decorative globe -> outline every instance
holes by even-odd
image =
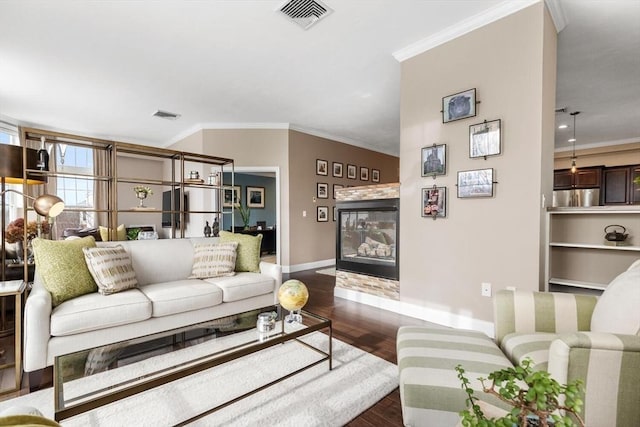
[[[289,315],[285,317],[285,321],[289,323],[302,321],[302,317],[300,311],[304,306],[308,300],[309,295],[307,287],[301,281],[291,279],[282,284],[278,291],[278,299],[282,307],[290,311]]]

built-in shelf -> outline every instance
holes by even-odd
[[[549,284],[567,286],[579,288],[599,290],[602,291],[607,288],[607,284],[588,282],[583,281],[566,279],[556,278],[549,278]]]
[[[640,252],[640,246],[626,246],[622,245],[618,246],[599,244],[568,243],[560,242],[551,242],[549,245],[552,247],[577,248],[589,249],[604,250],[609,250],[632,251],[636,251]]]

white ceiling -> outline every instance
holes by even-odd
[[[323,0],[335,11],[306,31],[276,11],[285,0],[149,1],[1,0],[0,5],[0,116],[24,123],[105,138],[155,145],[167,145],[202,127],[290,127],[397,155],[399,148],[399,110],[400,64],[396,59],[421,40],[439,41],[473,28],[515,8],[526,6],[536,0]],[[640,139],[640,79],[640,0],[561,0],[568,25],[559,35],[558,106],[582,111],[577,126],[579,143]],[[150,116],[157,108],[182,115],[177,121],[168,121]],[[442,88],[451,93],[466,87]]]

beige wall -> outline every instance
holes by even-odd
[[[333,208],[336,204],[332,193],[334,184],[350,185],[355,186],[372,184],[371,180],[365,182],[359,180],[359,167],[368,167],[371,175],[371,169],[380,169],[380,183],[397,182],[399,161],[397,157],[392,156],[296,131],[289,131],[290,180],[290,203],[291,265],[296,266],[326,260],[335,260],[335,248],[336,224],[333,220]],[[327,160],[329,167],[328,177],[316,175],[316,159]],[[315,199],[318,182],[329,184],[329,199]],[[316,222],[317,206],[329,206],[329,222]],[[332,162],[343,162],[343,178],[332,177]],[[347,163],[358,166],[358,175],[356,180],[346,179]],[[306,210],[306,218],[302,215]]]
[[[640,164],[640,142],[622,144],[615,146],[597,148],[582,150],[576,150],[577,162],[578,167],[601,166],[611,167],[615,166],[634,165]],[[572,151],[567,152],[555,153],[554,169],[569,169],[571,164]]]
[[[417,313],[432,313],[442,322],[457,326],[485,325],[492,320],[491,298],[480,297],[481,282],[492,282],[493,291],[510,286],[533,290],[539,289],[543,279],[540,248],[544,241],[542,232],[544,216],[540,197],[551,194],[551,183],[555,82],[555,36],[542,2],[532,6],[406,61],[402,63],[400,172],[401,189],[400,252],[400,296],[402,304],[416,308]],[[482,121],[502,118],[503,154],[486,159],[470,159],[468,155],[468,126]],[[461,199],[456,198],[456,172],[491,167],[495,169],[495,193],[493,198]],[[441,97],[475,87],[480,103],[477,117],[442,124]],[[447,143],[448,174],[436,179],[420,177],[420,149],[434,143]],[[420,217],[421,188],[435,184],[448,189],[448,218],[434,220]]]

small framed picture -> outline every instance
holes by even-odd
[[[323,199],[327,199],[328,197],[328,184],[326,183],[317,183],[317,198]]]
[[[260,187],[246,186],[246,193],[247,207],[252,208],[265,208],[265,187]]]
[[[234,186],[232,187],[226,187],[224,190],[224,194],[223,207],[232,207],[239,203],[241,192],[241,186]]]
[[[360,180],[363,181],[368,181],[369,179],[369,169],[366,167],[360,167]]]
[[[344,185],[340,184],[333,184],[333,199],[336,199],[336,190],[343,188],[344,188]]]
[[[380,182],[380,171],[377,169],[372,169],[371,174],[372,183],[373,182]]]
[[[333,177],[337,177],[342,178],[343,176],[343,163],[337,162],[333,162],[332,165],[332,173]]]
[[[337,206],[334,206],[333,209],[333,221],[335,222],[337,218]]]
[[[316,174],[318,175],[327,176],[328,174],[328,163],[326,160],[318,159],[316,161]]]
[[[446,187],[435,187],[422,189],[422,217],[446,217],[446,195],[447,197]]]
[[[457,194],[458,198],[493,197],[494,173],[494,169],[492,168],[485,169],[462,171],[458,172],[457,179]]]
[[[348,164],[347,167],[347,178],[350,179],[357,179],[357,167],[354,165]]]
[[[328,207],[326,206],[318,206],[317,209],[317,222],[328,222]]]
[[[446,144],[441,144],[437,145],[435,144],[431,146],[422,148],[422,177],[429,176],[446,175]]]
[[[469,154],[470,158],[476,158],[497,155],[501,154],[501,119],[491,121],[487,121],[469,126]]]
[[[476,89],[474,88],[451,95],[442,98],[442,105],[443,123],[447,123],[453,121],[476,116]]]

